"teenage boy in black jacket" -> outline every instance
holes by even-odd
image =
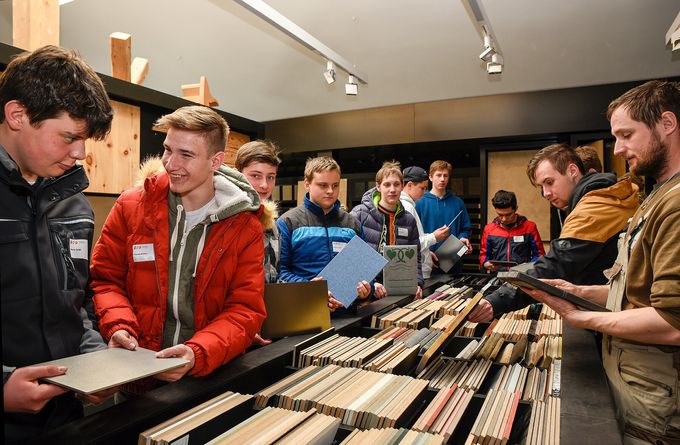
[[[75,162],[85,158],[84,141],[90,137],[102,139],[110,129],[113,114],[105,89],[95,72],[76,53],[51,46],[15,57],[0,76],[0,292],[2,304],[2,352],[5,443],[20,443],[82,415],[82,405],[73,393],[55,385],[42,383],[41,378],[65,374],[66,368],[54,366],[31,366],[39,363],[105,348],[106,344],[97,331],[86,292],[94,223],[93,212],[82,191],[89,185],[84,169]],[[85,402],[99,403],[113,392],[107,391],[93,396],[80,396]]]

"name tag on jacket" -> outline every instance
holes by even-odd
[[[132,246],[133,260],[135,262],[139,262],[154,261],[155,259],[153,244],[136,244]]]

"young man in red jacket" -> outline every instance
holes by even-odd
[[[480,252],[480,265],[482,269],[491,271],[500,270],[491,262],[495,260],[514,262],[518,264],[536,261],[541,256],[545,254],[541,239],[535,223],[517,213],[517,197],[512,191],[498,190],[492,199],[492,204],[497,215],[492,222],[485,226],[482,236]],[[507,266],[499,269],[508,270]]]
[[[224,149],[229,129],[223,118],[212,109],[201,106],[182,107],[158,120],[157,125],[167,131],[161,169],[151,167],[143,185],[124,192],[118,199],[107,219],[93,253],[91,271],[91,284],[101,332],[111,347],[134,349],[137,345],[159,351],[158,357],[180,357],[189,360],[189,365],[156,375],[158,380],[175,381],[187,374],[199,376],[207,374],[240,354],[251,344],[265,317],[263,298],[263,226],[257,215],[262,216],[259,196],[241,173],[223,165]]]

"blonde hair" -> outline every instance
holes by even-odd
[[[235,166],[238,171],[241,171],[252,163],[259,162],[265,163],[277,167],[281,163],[281,159],[278,156],[280,151],[276,145],[269,141],[257,140],[246,143],[239,148],[236,155]]]
[[[197,105],[182,107],[170,114],[163,116],[156,121],[155,126],[165,131],[171,128],[201,133],[208,146],[208,154],[211,156],[225,149],[229,132],[229,126],[222,116],[212,109],[204,106]]]
[[[341,175],[341,170],[339,165],[333,158],[325,156],[313,158],[308,158],[306,162],[304,173],[304,179],[308,181],[312,181],[314,173],[320,173],[326,171],[337,170],[338,174]]]
[[[387,178],[391,175],[395,175],[399,177],[400,180],[403,184],[403,176],[400,163],[395,160],[390,161],[385,161],[381,167],[376,174],[376,184],[380,184]]]
[[[447,170],[450,176],[452,171],[452,166],[449,162],[442,160],[437,160],[431,163],[429,170],[429,175],[431,176],[436,172],[442,170]]]

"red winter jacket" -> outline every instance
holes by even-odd
[[[162,340],[168,289],[169,230],[168,215],[168,176],[164,172],[145,179],[143,190],[139,187],[126,191],[119,197],[107,219],[100,238],[93,251],[91,263],[91,283],[101,334],[108,340],[116,330],[125,329],[136,337],[141,347],[159,351]],[[255,212],[244,211],[213,224],[208,234],[197,269],[194,285],[194,335],[185,344],[193,349],[196,364],[189,374],[199,376],[207,374],[245,351],[260,328],[266,314],[263,298],[264,286],[263,255],[263,227]],[[132,245],[153,244],[155,261],[133,262]]]
[[[520,215],[517,215],[518,218],[516,224],[512,228],[508,229],[500,222],[499,218],[495,218],[492,222],[486,225],[483,231],[480,249],[480,267],[484,271],[484,263],[492,260],[513,261],[519,264],[529,262],[534,262],[541,256],[545,255],[545,251],[535,223]]]

